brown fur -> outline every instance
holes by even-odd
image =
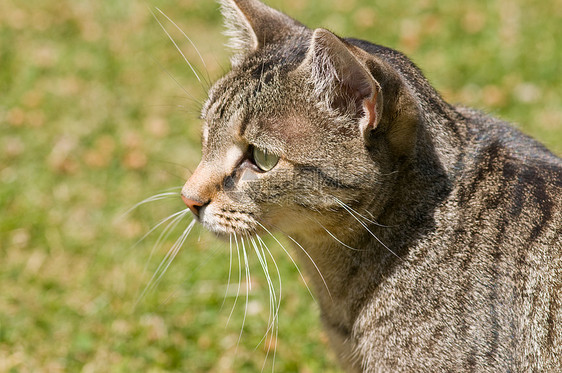
[[[205,226],[220,235],[260,233],[262,226],[289,234],[306,250],[324,277],[320,277],[308,256],[298,251],[317,292],[325,327],[346,371],[384,372],[417,371],[562,371],[562,161],[539,144],[503,122],[471,109],[448,105],[429,84],[417,67],[399,52],[361,40],[341,39],[323,28],[314,31],[255,0],[225,0],[221,4],[236,48],[232,70],[212,87],[204,111],[203,161],[181,191],[186,199],[199,202],[198,217]],[[281,156],[277,167],[262,173],[252,161],[250,149],[255,146]]]

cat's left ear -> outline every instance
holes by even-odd
[[[381,119],[383,106],[383,95],[380,85],[372,76],[361,55],[364,51],[356,49],[326,29],[318,29],[314,32],[308,54],[301,66],[311,75],[311,80],[315,86],[316,94],[330,107],[342,113],[351,115],[360,119],[360,128],[366,139],[372,130],[376,128]]]
[[[296,72],[305,75],[314,87],[316,97],[320,97],[320,102],[328,108],[344,115],[350,115],[357,119],[362,134],[369,146],[373,140],[383,137],[387,139],[393,153],[400,157],[411,155],[414,147],[420,114],[416,100],[399,72],[386,61],[342,39],[325,29],[316,29],[313,34],[307,56]]]
[[[235,65],[241,61],[244,57],[268,44],[278,42],[291,36],[297,33],[302,33],[306,27],[284,14],[274,9],[269,7],[257,0],[219,0],[227,29],[226,33],[230,38],[229,46],[234,50],[235,54],[232,59],[232,64]]]

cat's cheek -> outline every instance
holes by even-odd
[[[202,146],[205,147],[207,146],[208,142],[208,138],[209,132],[208,125],[204,125],[202,131]]]

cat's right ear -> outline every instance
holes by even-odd
[[[306,27],[284,14],[274,9],[269,7],[257,0],[219,0],[226,27],[226,33],[230,39],[228,45],[235,52],[231,60],[234,67],[247,56],[268,44],[278,42],[296,33],[302,32]]]

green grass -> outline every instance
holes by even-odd
[[[161,229],[136,246],[132,245],[155,224],[183,206],[177,198],[146,204],[124,218],[119,216],[135,203],[168,188],[181,186],[200,158],[198,108],[206,94],[150,13],[151,6],[158,6],[187,32],[202,52],[210,78],[217,79],[229,64],[216,3],[207,0],[119,1],[4,0],[0,4],[0,372],[260,372],[265,358],[267,370],[271,368],[273,343],[259,343],[268,326],[268,289],[261,269],[253,262],[248,313],[239,345],[246,298],[241,295],[228,323],[237,288],[232,284],[223,306],[229,270],[229,247],[197,228],[156,288],[134,307],[139,295],[180,232],[178,227],[153,255],[149,255]],[[561,1],[500,0],[457,3],[433,0],[411,1],[273,0],[269,3],[313,27],[325,26],[343,35],[365,38],[407,52],[447,99],[486,110],[512,121],[555,151],[562,154],[562,76],[560,72],[562,29]],[[318,310],[294,267],[280,248],[273,248],[284,281],[275,367],[278,372],[338,372],[318,320]],[[193,48],[169,22],[160,17],[192,63],[204,70]],[[231,284],[239,282],[235,264]]]

